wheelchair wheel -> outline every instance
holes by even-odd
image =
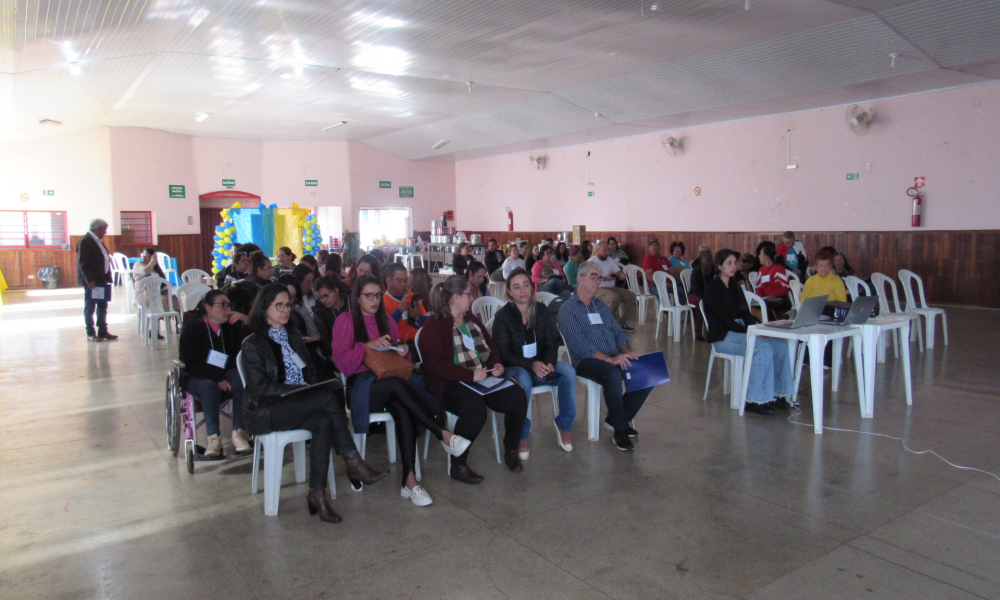
[[[186,444],[187,448],[185,453],[186,455],[186,464],[188,473],[194,475],[194,451],[190,444]]]
[[[178,455],[179,449],[181,422],[179,390],[176,379],[176,373],[172,371],[168,373],[166,385],[165,414],[165,423],[168,448],[175,457]]]

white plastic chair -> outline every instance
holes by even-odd
[[[603,388],[599,383],[578,375],[577,378],[577,383],[583,383],[586,388],[587,398],[586,402],[587,414],[588,441],[599,441],[601,406],[601,401],[603,392]],[[560,329],[557,328],[563,341],[563,345],[559,348],[559,355],[566,353],[567,362],[571,362],[565,339]],[[557,399],[553,393],[553,402],[557,404]],[[634,429],[634,420],[631,425]]]
[[[488,296],[477,298],[472,304],[472,311],[484,324],[488,321],[492,319],[496,311],[505,305],[505,301],[495,297]]]
[[[691,285],[691,280],[693,273],[693,268],[688,268],[684,269],[680,272],[680,279],[683,285],[683,297],[686,299],[690,293]]]
[[[793,275],[790,271],[788,272],[789,278],[789,284],[792,308],[798,311],[801,305],[801,294],[803,287],[802,283],[796,278],[791,277]]]
[[[904,305],[901,301],[895,281],[891,278],[881,273],[872,273],[871,278],[872,282],[875,287],[879,297],[880,311],[881,315],[893,314],[910,316],[910,321],[919,320],[919,315],[915,313],[907,313],[903,311]],[[895,357],[899,359],[899,345],[901,338],[900,330],[896,329],[885,333],[892,333]],[[916,332],[920,351],[924,352],[923,339],[923,332],[918,323],[912,329]],[[895,308],[891,308],[887,288],[892,292],[892,303]],[[881,357],[884,361],[884,347],[881,351]],[[902,340],[902,343],[908,343],[910,340]]]
[[[183,284],[195,282],[204,284],[212,288],[215,284],[214,278],[208,273],[202,270],[196,269],[190,269],[181,274],[181,280]]]
[[[761,312],[762,318],[762,323],[767,323],[769,322],[767,306],[764,299],[754,293],[744,290],[744,295],[749,306],[752,310],[754,304],[757,304]],[[703,316],[704,318],[704,313],[702,309]]]
[[[795,272],[790,269],[786,269],[786,272],[790,286],[792,281],[794,281],[802,285],[803,283],[799,277]]]
[[[760,279],[760,273],[757,271],[751,271],[747,277],[750,284],[755,291]]]
[[[559,296],[552,293],[546,292],[536,292],[535,297],[536,301],[541,303],[547,306]]]
[[[140,332],[144,346],[148,341],[154,348],[156,347],[160,321],[164,321],[168,344],[172,333],[170,319],[174,320],[174,328],[179,323],[180,315],[177,311],[169,310],[164,307],[161,290],[165,286],[170,287],[165,280],[157,276],[148,276],[138,282],[136,296],[138,301],[142,303]]]
[[[661,271],[653,273],[654,282],[659,296],[659,304],[657,312],[656,330],[653,338],[657,338],[663,313],[667,313],[668,322],[667,335],[673,333],[674,341],[680,342],[684,317],[688,317],[692,324],[692,337],[695,337],[694,326],[693,308],[689,305],[683,305],[680,301],[680,285],[671,274]],[[671,300],[671,284],[673,291],[673,297]]]
[[[947,318],[944,309],[929,307],[926,302],[923,284],[920,276],[909,270],[903,269],[898,272],[903,288],[906,301],[906,313],[915,313],[924,317],[926,324],[926,336],[925,340],[926,348],[934,349],[935,327],[935,316],[941,317],[945,345],[948,345]],[[913,288],[914,282],[919,295],[914,295]]]
[[[373,412],[369,414],[369,423],[384,423],[386,430],[386,439],[389,462],[395,464],[396,460],[397,442],[394,419],[390,413],[386,412]],[[366,458],[367,434],[354,432],[354,440],[356,445],[362,458]],[[419,481],[421,477],[419,462],[419,456],[415,461],[415,476]],[[343,373],[338,374],[346,391],[347,386],[347,378]],[[353,429],[353,421],[351,423]]]
[[[710,344],[711,350],[706,377],[703,400],[707,399],[714,361],[718,358],[725,361],[724,368],[723,393],[730,395],[730,409],[741,409],[742,376],[744,368],[745,355],[718,353],[713,344]],[[704,305],[703,301],[698,303],[703,319],[704,334],[708,334],[708,321],[704,311]],[[750,294],[754,298],[761,300],[758,296]],[[766,305],[764,311],[766,323]]]
[[[844,282],[848,292],[851,297],[852,301],[856,301],[860,297],[866,295],[873,295],[874,291],[870,288],[866,282],[853,275],[845,277]]]
[[[128,258],[123,254],[119,252],[114,252],[111,256],[110,266],[114,285],[119,286],[125,283],[126,278],[130,273]]]
[[[180,306],[181,313],[193,310],[197,305],[212,288],[200,282],[190,282],[179,286],[177,290],[177,295]]]
[[[504,296],[506,286],[505,282],[501,281],[494,281],[490,280],[488,286],[490,296],[501,300]]]
[[[305,442],[311,439],[311,433],[307,430],[289,430],[287,431],[275,431],[268,434],[255,435],[252,468],[251,494],[259,493],[259,480],[260,462],[263,454],[270,458],[264,461],[264,515],[269,516],[277,516],[280,498],[281,477],[283,468],[284,449],[290,442],[293,446],[293,457],[296,483],[306,482],[306,453]],[[332,499],[336,497],[336,489],[333,454],[331,449],[328,473],[328,483]],[[245,389],[245,379],[241,360],[242,350],[237,356],[237,368]]]
[[[623,266],[623,270],[626,276],[626,282],[628,289],[632,291],[636,296],[639,314],[639,323],[641,324],[645,322],[647,311],[647,303],[652,303],[655,309],[657,306],[657,301],[655,296],[649,293],[649,289],[644,270],[638,266],[632,264]]]

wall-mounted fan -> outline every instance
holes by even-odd
[[[548,157],[547,155],[543,155],[531,154],[529,157],[530,162],[532,163],[535,169],[540,170],[544,169],[546,165]]]
[[[857,104],[847,109],[846,115],[848,126],[855,135],[863,135],[867,134],[873,119],[874,109],[866,110]]]
[[[683,138],[678,138],[669,134],[665,134],[659,139],[664,150],[669,154],[674,155],[680,155],[683,151]]]

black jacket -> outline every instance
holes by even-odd
[[[746,301],[743,288],[739,285],[735,277],[730,279],[728,287],[723,284],[722,278],[717,276],[706,285],[703,301],[709,330],[706,336],[706,342],[713,343],[723,340],[728,332],[746,333],[748,326],[759,322],[752,314]],[[735,319],[742,319],[745,325],[738,323]]]
[[[103,243],[96,240],[88,232],[80,240],[77,247],[78,258],[77,267],[77,285],[86,285],[93,283],[100,285],[105,285],[111,283],[111,276],[110,271],[105,272],[106,266],[104,256],[101,250]]]
[[[298,386],[284,383],[286,374],[280,344],[271,340],[267,334],[253,332],[242,342],[242,365],[247,397],[259,405],[265,405],[279,400],[282,394],[295,390]],[[307,365],[303,370],[303,376],[307,383],[312,384],[318,382],[311,355],[298,332],[288,328],[289,343],[292,348]]]
[[[492,274],[496,270],[501,268],[506,257],[502,251],[499,249],[493,252],[487,251],[485,255],[484,263],[487,270],[488,274]]]
[[[321,339],[325,346],[325,355],[329,356],[331,351],[332,335],[332,330],[336,319],[339,315],[349,311],[348,303],[345,301],[343,308],[340,310],[326,308],[321,302],[318,301],[312,308],[314,322],[320,333]]]
[[[523,324],[520,311],[513,303],[509,302],[496,312],[492,327],[492,336],[500,352],[501,363],[506,367],[519,366],[531,371],[533,362],[537,361],[553,365],[557,362],[558,348],[561,343],[555,319],[544,304],[536,303],[535,312],[535,326],[530,330]],[[538,344],[536,358],[523,358],[523,344],[533,342]]]
[[[464,275],[466,270],[470,259],[458,253],[453,254],[453,268],[455,273]]]
[[[688,293],[699,298],[704,298],[707,282],[704,273],[700,265],[698,265],[692,270],[691,281],[691,287]],[[717,273],[713,270],[708,279],[709,282],[716,277]]]
[[[184,321],[179,344],[179,360],[184,363],[187,374],[191,377],[219,382],[224,378],[225,370],[236,368],[235,359],[240,349],[242,341],[246,334],[243,324],[239,321],[235,324],[223,323],[220,328],[220,335],[216,335],[196,311],[189,311],[184,314]],[[227,354],[228,358],[224,369],[206,363],[211,349]]]

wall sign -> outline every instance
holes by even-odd
[[[693,191],[694,191],[695,196],[700,196],[701,192],[702,194],[702,189],[700,186],[696,186]]]
[[[186,194],[185,185],[169,185],[169,198],[185,198]]]
[[[307,180],[309,179],[305,180],[305,186],[308,187],[317,187],[318,185],[318,180]]]
[[[847,174],[846,175],[846,179],[847,181],[858,180],[859,178],[859,173],[849,173]]]
[[[399,198],[414,198],[414,186],[399,186]]]
[[[594,191],[588,191],[587,197],[593,197],[595,195]]]
[[[235,187],[236,184],[235,179],[222,179],[222,186],[227,187]]]
[[[449,210],[444,212],[447,220],[449,221],[453,221],[455,220],[454,216],[454,212],[453,210]]]
[[[43,196],[54,196],[54,190],[43,190],[42,193]]]
[[[391,186],[391,181],[379,181],[379,188],[382,189],[391,189],[392,185]]]
[[[926,183],[926,177],[914,177],[914,185],[913,187],[917,188],[921,188],[925,187]]]

